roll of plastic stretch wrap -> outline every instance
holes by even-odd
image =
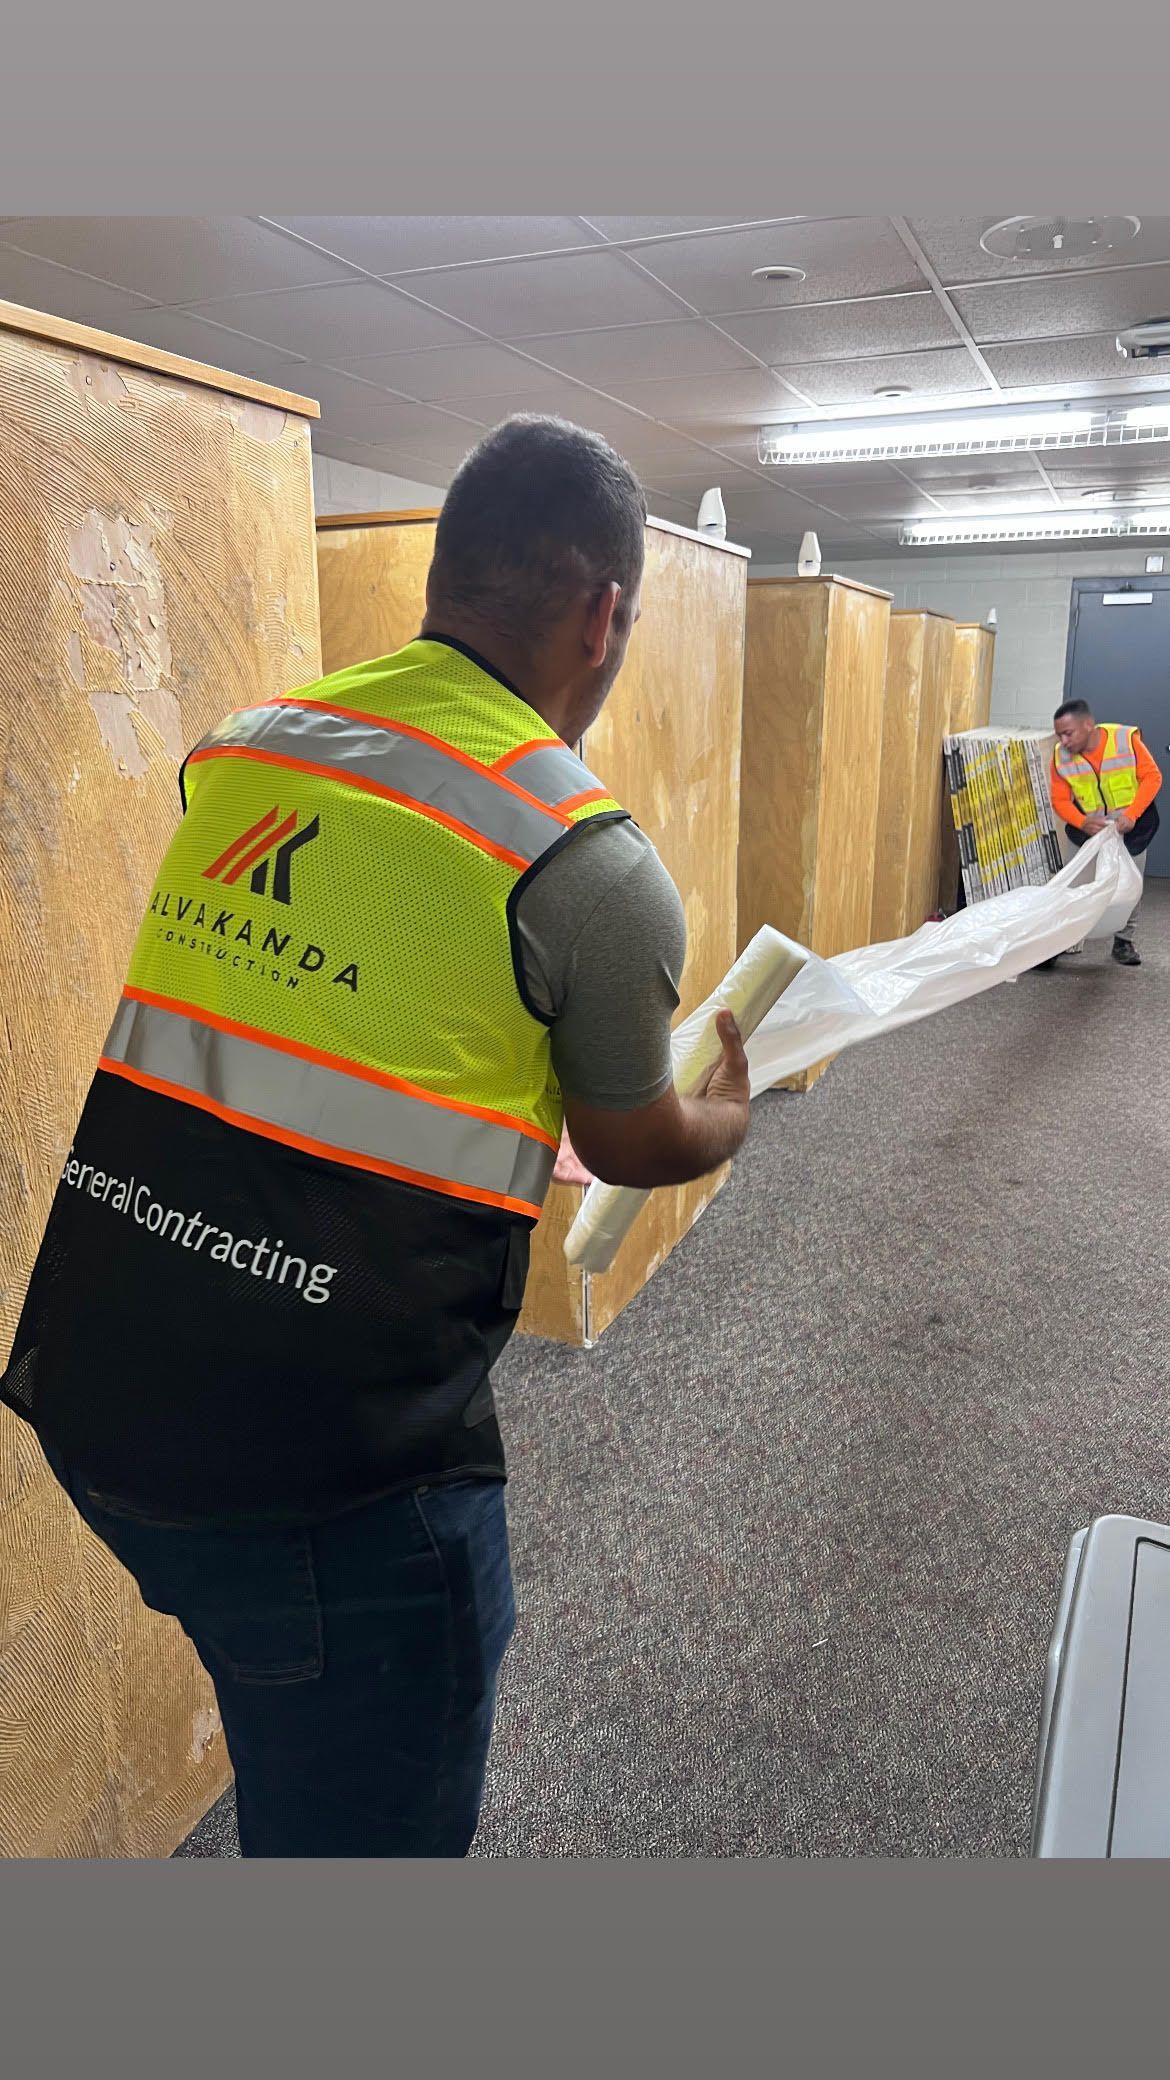
[[[715,1021],[721,1010],[733,1011],[746,1042],[809,958],[807,951],[768,926],[758,932],[715,991],[671,1036],[675,1086],[683,1096],[692,1094],[721,1052]],[[591,1185],[563,1247],[569,1261],[592,1273],[609,1270],[620,1244],[651,1194],[647,1191],[597,1182]]]

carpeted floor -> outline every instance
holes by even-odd
[[[1056,1591],[1070,1533],[1105,1510],[1170,1518],[1170,1223],[1166,1197],[1170,1128],[1165,1066],[1170,1017],[1170,882],[1151,883],[1143,913],[1142,970],[1120,970],[1100,947],[840,1058],[809,1095],[763,1098],[731,1186],[592,1354],[517,1339],[497,1376],[511,1462],[510,1513],[520,1621],[508,1660],[477,1853],[488,1856],[1009,1855],[1026,1854],[1036,1718]],[[237,1855],[230,1794],[179,1854]]]

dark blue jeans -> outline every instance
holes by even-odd
[[[502,1483],[477,1479],[415,1489],[318,1525],[284,1529],[208,1529],[148,1521],[91,1492],[83,1476],[45,1454],[89,1527],[133,1575],[148,1606],[178,1618],[214,1683],[235,1776],[241,1849],[245,1857],[462,1857],[476,1832],[493,1718],[497,1676],[515,1621]]]

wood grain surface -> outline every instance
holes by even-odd
[[[881,761],[882,716],[890,606],[885,593],[831,577],[750,581],[748,588],[744,705],[738,937],[741,949],[762,924],[770,924],[825,958],[869,943]],[[807,1090],[828,1064],[820,1063],[785,1083],[784,1088]]]
[[[117,362],[0,316],[0,655],[0,978],[6,1034],[0,1167],[5,1215],[0,1242],[0,1318],[7,1351],[55,1187],[120,991],[131,946],[159,859],[179,818],[177,771],[183,752],[231,708],[306,682],[320,671],[309,430],[305,419],[247,396],[136,365],[130,342]],[[226,1781],[227,1761],[211,1688],[178,1626],[145,1611],[130,1580],[82,1526],[47,1471],[30,1429],[0,1408],[0,1853],[16,1856],[164,1855],[175,1847]],[[126,1335],[169,1337],[172,1323],[127,1322]]]
[[[955,626],[946,618],[921,610],[902,610],[891,614],[883,711],[882,760],[870,937],[873,943],[903,937],[919,929],[936,907],[942,801],[942,742],[949,699]]]
[[[0,328],[80,351],[90,359],[155,372],[294,415],[300,420],[316,420],[321,416],[318,401],[224,370],[29,308],[0,300]]]

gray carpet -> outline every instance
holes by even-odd
[[[1169,1116],[1164,1067],[1170,1019],[1170,882],[1151,883],[1143,915],[1143,969],[1120,970],[1101,947],[840,1058],[810,1094],[761,1099],[733,1182],[639,1299],[588,1355],[517,1339],[497,1375],[511,1464],[510,1511],[520,1622],[507,1663],[477,1854],[489,1856],[1018,1855],[1026,1852],[1037,1709],[1056,1591],[1070,1533],[1104,1510],[1170,1517],[1166,1334],[1170,1321]],[[179,1854],[238,1854],[229,1794]]]

